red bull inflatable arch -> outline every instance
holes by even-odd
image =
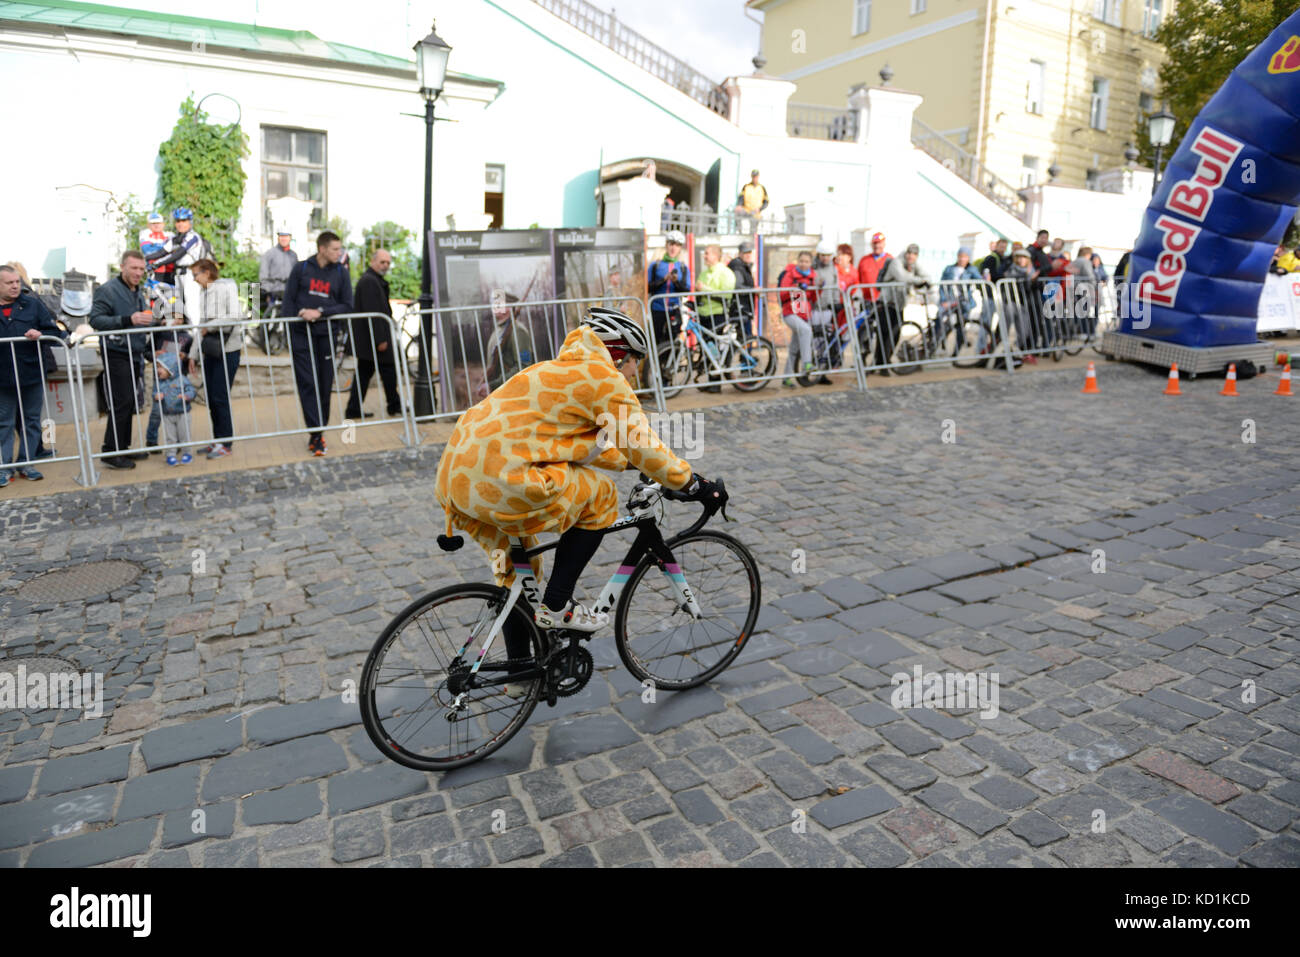
[[[1288,18],[1236,68],[1195,119],[1171,159],[1147,211],[1130,260],[1127,314],[1119,331],[1188,347],[1211,348],[1255,343],[1258,304],[1271,259],[1300,203],[1300,10]]]

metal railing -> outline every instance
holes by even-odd
[[[1064,276],[1026,279],[1004,278],[996,282],[997,304],[1013,343],[1009,351],[1020,360],[1034,361],[1039,357],[1049,357],[1058,362],[1064,355],[1076,355],[1089,345],[1099,345],[1104,332],[1117,324],[1118,308],[1114,289],[1110,281]]]
[[[87,464],[84,431],[76,426],[85,419],[80,392],[75,386],[73,368],[75,361],[65,340],[56,336],[42,335],[35,340],[22,337],[0,338],[0,469],[12,482],[19,477],[40,478],[39,465],[69,461],[81,462],[83,479]],[[61,425],[54,415],[71,420],[75,452],[62,454],[57,453]],[[63,353],[61,367],[55,352],[55,368],[49,368],[41,346],[48,346]],[[28,362],[20,362],[20,357],[36,359],[35,371]]]
[[[697,234],[714,235],[752,235],[757,232],[766,235],[788,235],[790,225],[788,221],[769,217],[747,215],[743,212],[737,212],[734,208],[717,212],[706,210],[674,210],[661,212],[660,231],[665,232],[674,229]]]
[[[1001,207],[1024,222],[1026,215],[1026,202],[1017,189],[994,174],[984,163],[914,116],[912,128],[912,143],[968,182]]]
[[[854,110],[812,104],[792,103],[788,103],[786,123],[787,134],[793,137],[812,138],[835,141],[855,141],[858,131],[858,112]]]
[[[606,13],[585,0],[533,0],[540,6],[630,61],[725,118],[729,113],[729,96],[725,89],[680,59],[621,22],[611,13]]]

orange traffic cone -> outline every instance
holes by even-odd
[[[1179,376],[1176,362],[1171,367],[1166,388],[1163,394],[1168,395],[1181,395],[1179,384]]]
[[[1291,369],[1289,361],[1285,366],[1282,372],[1278,387],[1274,394],[1278,395],[1289,396],[1293,395],[1291,387]]]
[[[1082,392],[1085,394],[1099,394],[1100,392],[1097,381],[1095,366],[1094,362],[1089,361],[1088,365],[1085,382]]]
[[[1229,365],[1224,386],[1219,395],[1228,396],[1238,396],[1236,385],[1236,378],[1235,363]]]

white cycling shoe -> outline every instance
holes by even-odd
[[[540,628],[561,629],[591,633],[599,630],[609,624],[609,615],[604,612],[596,612],[589,610],[583,605],[570,600],[561,611],[553,611],[541,603],[535,612],[534,621]]]

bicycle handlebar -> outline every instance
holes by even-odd
[[[716,513],[721,512],[724,521],[731,521],[726,514],[725,507],[729,500],[724,481],[720,477],[713,482],[718,488],[717,496],[713,500],[701,501],[679,491],[666,488],[650,479],[642,473],[637,487],[648,487],[671,500],[683,502],[697,501],[703,506],[703,510],[696,522],[680,534],[684,536],[693,534],[701,529]],[[637,491],[634,487],[633,494]]]

